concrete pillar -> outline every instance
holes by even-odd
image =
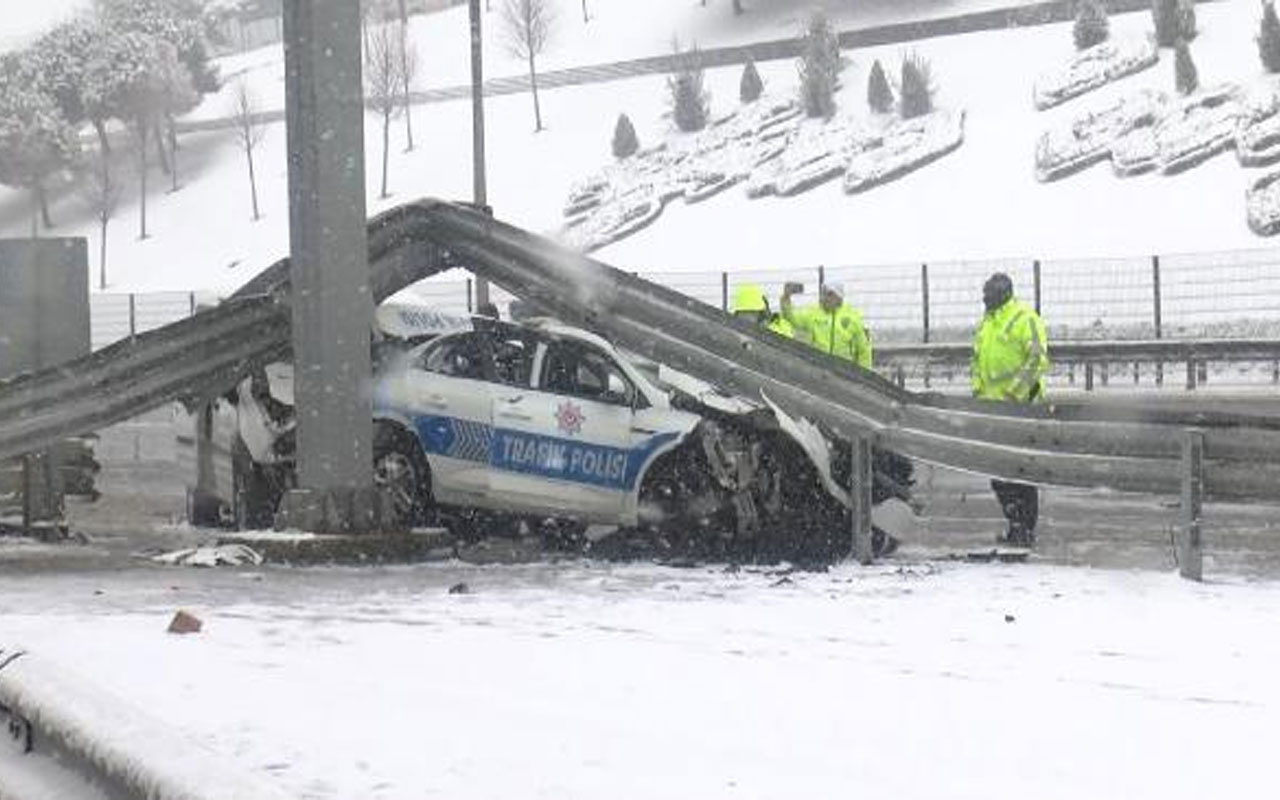
[[[1182,440],[1182,481],[1180,510],[1181,514],[1178,552],[1180,573],[1183,578],[1198,581],[1202,580],[1203,566],[1202,522],[1204,435],[1201,431],[1191,430],[1184,432]]]
[[[872,448],[868,438],[856,435],[850,442],[851,448],[851,486],[850,484],[852,557],[860,564],[867,565],[873,561],[871,510],[872,506],[872,485],[873,475]]]
[[[378,525],[372,482],[370,371],[370,335],[373,311],[367,257],[360,4],[346,0],[284,0],[284,18],[293,335],[298,423],[297,449],[299,489],[286,495],[281,521],[285,526],[330,533],[367,531]]]

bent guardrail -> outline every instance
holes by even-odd
[[[743,394],[767,397],[790,412],[825,424],[838,435],[875,444],[933,464],[1038,484],[1180,494],[1190,469],[1184,439],[1190,430],[1204,443],[1194,471],[1209,499],[1280,500],[1280,416],[1224,413],[1203,405],[1157,410],[1117,409],[1077,402],[1041,407],[1012,407],[905,390],[886,379],[742,323],[720,310],[494,219],[473,208],[429,199],[400,206],[370,221],[371,292],[378,301],[408,283],[461,264],[548,313],[608,336],[624,347]],[[290,352],[288,259],[266,270],[222,306],[62,366],[0,385],[0,459],[47,446],[54,440],[127,418],[171,399],[220,392],[260,364]]]

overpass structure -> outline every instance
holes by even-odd
[[[1225,413],[1203,401],[1173,409],[1149,409],[1077,402],[1040,407],[1010,407],[905,390],[893,382],[734,320],[721,310],[617,269],[496,219],[470,206],[428,199],[397,207],[373,219],[367,228],[372,292],[378,302],[406,285],[452,267],[471,269],[546,313],[610,337],[621,346],[744,395],[766,398],[851,440],[893,450],[921,461],[980,474],[1047,485],[1183,495],[1184,574],[1199,577],[1199,499],[1280,501],[1280,414]],[[258,275],[222,305],[59,366],[0,383],[0,460],[49,447],[60,439],[106,426],[175,400],[197,402],[218,395],[260,365],[290,356],[290,283],[287,258]]]

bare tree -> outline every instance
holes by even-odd
[[[525,59],[528,65],[534,106],[536,131],[543,130],[537,88],[536,57],[543,52],[548,42],[554,23],[554,9],[550,0],[503,0],[502,17],[508,51],[514,56]]]
[[[589,16],[587,6],[587,0],[581,0],[581,5],[584,25],[589,22]]]
[[[389,197],[388,178],[390,131],[391,123],[395,116],[405,111],[399,93],[402,87],[401,70],[402,62],[398,35],[391,25],[382,24],[367,28],[365,37],[364,72],[366,100],[370,109],[381,119],[383,151],[382,155],[381,198]]]
[[[418,62],[416,50],[409,41],[408,28],[407,0],[398,0],[400,24],[399,53],[401,62],[400,67],[403,90],[404,115],[406,131],[406,145],[405,152],[411,152],[414,148],[411,107],[411,86],[418,72]]]
[[[107,285],[107,266],[108,228],[110,221],[114,218],[123,190],[123,184],[112,174],[108,155],[99,151],[84,166],[78,183],[80,194],[96,218],[99,226],[100,245],[99,250],[99,289],[105,289]]]
[[[254,159],[254,151],[266,132],[257,117],[257,104],[245,80],[240,79],[234,87],[234,114],[236,121],[236,130],[238,142],[246,157],[251,194],[253,221],[260,220]]]

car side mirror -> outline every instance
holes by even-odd
[[[621,400],[630,401],[627,385],[620,376],[615,373],[609,372],[607,380],[607,391],[609,396]]]

